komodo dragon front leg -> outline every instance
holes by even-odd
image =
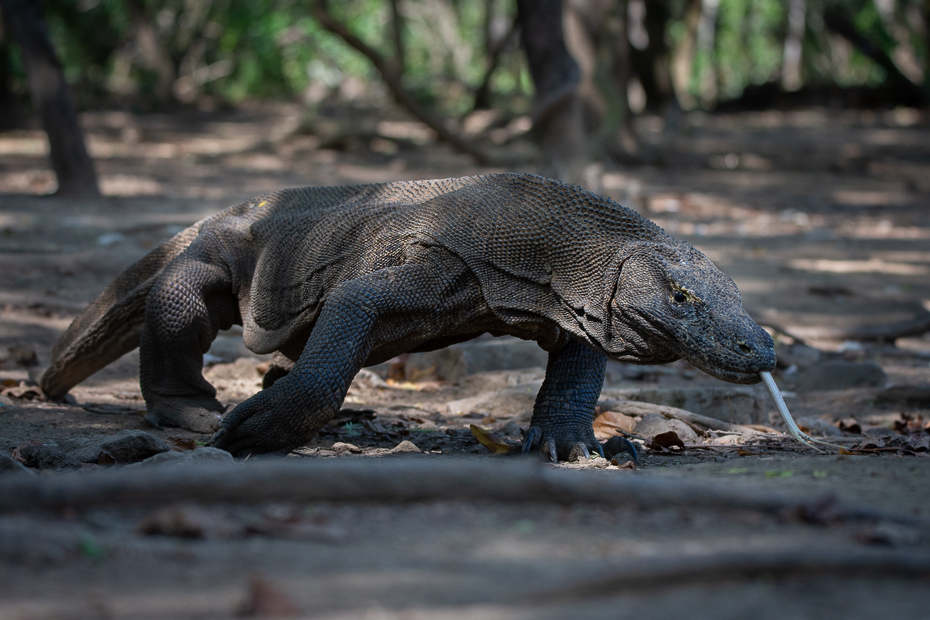
[[[536,400],[529,428],[524,436],[523,453],[527,453],[538,447],[554,461],[588,456],[591,451],[604,456],[604,451],[594,435],[592,424],[594,419],[595,409],[604,381],[607,357],[575,340],[570,340],[560,351],[550,353],[545,378]]]
[[[271,386],[239,405],[229,413],[211,444],[237,455],[293,449],[306,443],[339,411],[352,380],[376,347],[395,349],[408,342],[411,347],[441,335],[452,325],[465,321],[482,307],[483,302],[477,282],[457,260],[443,260],[441,265],[416,263],[387,268],[338,285],[330,291],[303,351],[291,370],[276,379]]]

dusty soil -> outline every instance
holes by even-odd
[[[685,613],[697,617],[920,617],[930,601],[926,570],[803,570],[804,558],[879,551],[928,561],[930,546],[924,526],[930,518],[930,459],[926,459],[928,404],[886,399],[888,385],[930,385],[930,335],[920,334],[890,343],[849,343],[836,338],[837,330],[904,320],[930,308],[930,125],[910,110],[872,113],[813,111],[686,117],[674,140],[662,134],[661,118],[644,118],[638,129],[646,148],[661,154],[662,166],[619,169],[599,164],[590,173],[600,190],[695,244],[736,280],[752,316],[772,327],[787,356],[794,337],[819,351],[821,361],[875,362],[886,374],[886,384],[838,390],[797,390],[804,367],[776,372],[795,417],[813,433],[827,433],[851,455],[819,455],[777,435],[728,441],[709,433],[680,453],[642,448],[638,470],[595,461],[558,466],[659,480],[671,477],[736,490],[773,490],[807,501],[833,495],[839,502],[911,518],[851,523],[719,508],[692,509],[443,501],[407,505],[332,503],[208,507],[207,521],[245,522],[261,511],[283,511],[320,526],[323,535],[295,541],[262,534],[244,538],[213,533],[197,540],[138,533],[152,507],[0,514],[0,618],[199,617],[282,614],[334,618],[449,618],[574,617],[595,613],[649,618]],[[398,116],[383,126],[363,110],[350,119],[329,118],[302,132],[299,109],[278,107],[205,115],[139,117],[118,112],[89,114],[86,120],[106,199],[74,201],[39,196],[53,188],[40,132],[24,131],[0,135],[0,378],[6,382],[0,409],[0,447],[7,456],[26,444],[56,444],[138,428],[163,438],[176,450],[188,450],[207,436],[144,426],[134,353],[75,388],[66,404],[34,399],[27,382],[31,363],[43,364],[60,332],[122,269],[173,232],[233,203],[284,186],[349,183],[465,175],[491,170],[423,139],[422,129]],[[452,382],[394,364],[355,384],[341,416],[290,458],[403,459],[391,450],[406,439],[421,451],[405,458],[516,459],[513,454],[491,457],[468,430],[475,423],[516,447],[526,412],[485,411],[453,416],[446,403],[538,379],[539,369],[512,369],[461,377]],[[261,360],[243,348],[234,329],[217,339],[206,372],[225,402],[237,403],[259,389]],[[658,370],[610,366],[609,389],[722,385],[681,362]],[[699,562],[733,552],[796,554],[791,570],[741,566],[715,572]],[[534,170],[521,156],[531,150],[520,138],[497,147],[507,169]],[[78,473],[40,471],[40,476],[98,476],[118,465],[84,464]],[[833,422],[855,417],[860,428],[842,434]],[[343,129],[375,126],[380,138]],[[769,406],[763,425],[781,429]]]

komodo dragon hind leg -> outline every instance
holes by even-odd
[[[544,381],[536,399],[530,427],[524,436],[523,453],[528,453],[538,447],[553,461],[574,459],[596,453],[604,456],[603,448],[594,436],[593,428],[594,410],[602,388],[606,369],[606,356],[591,349],[580,342],[571,340],[562,350],[550,354]]]
[[[174,426],[197,432],[212,433],[219,427],[224,406],[215,398],[217,390],[202,376],[203,358],[220,329],[228,329],[234,322],[238,311],[228,273],[212,261],[198,259],[196,247],[192,247],[169,265],[156,282],[146,300],[145,319],[140,339],[140,385],[147,408],[146,421],[157,426]]]
[[[440,265],[414,263],[384,269],[338,285],[330,291],[302,353],[291,371],[275,381],[272,386],[240,404],[225,417],[222,430],[211,439],[211,444],[239,456],[255,453],[294,449],[307,443],[339,410],[352,380],[371,354],[375,343],[425,342],[441,334],[449,319],[449,314],[461,312],[463,318],[482,302],[477,281],[463,282],[464,266],[456,260],[447,259]],[[438,313],[438,308],[446,308],[446,313]]]

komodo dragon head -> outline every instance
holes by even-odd
[[[620,359],[631,359],[622,352],[633,350],[633,357],[664,362],[681,357],[712,376],[732,383],[756,383],[760,381],[759,371],[771,371],[775,365],[774,343],[768,333],[755,323],[742,307],[741,297],[735,283],[700,252],[687,242],[645,243],[634,249],[622,263],[610,309],[612,328],[622,342],[607,342],[605,349]]]

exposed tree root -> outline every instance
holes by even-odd
[[[580,472],[555,469],[535,462],[477,461],[450,459],[355,459],[258,461],[239,466],[200,466],[122,469],[95,475],[69,474],[51,477],[4,476],[0,481],[0,511],[79,509],[158,504],[187,501],[203,503],[254,503],[270,501],[357,501],[406,502],[440,500],[489,500],[509,502],[582,503],[651,509],[669,507],[697,507],[726,510],[743,510],[774,514],[794,514],[813,522],[880,520],[928,527],[923,520],[841,505],[824,498],[798,497],[736,489],[725,485],[705,485],[683,480],[664,480],[604,472]]]
[[[722,581],[754,579],[759,577],[784,578],[868,575],[886,577],[930,577],[930,554],[869,549],[805,548],[715,553],[704,555],[677,555],[670,557],[644,558],[626,567],[604,569],[606,573],[582,582],[534,596],[534,602],[549,604],[567,599],[614,596],[629,590],[640,591],[645,588],[677,588],[687,584],[710,583],[718,584]]]

